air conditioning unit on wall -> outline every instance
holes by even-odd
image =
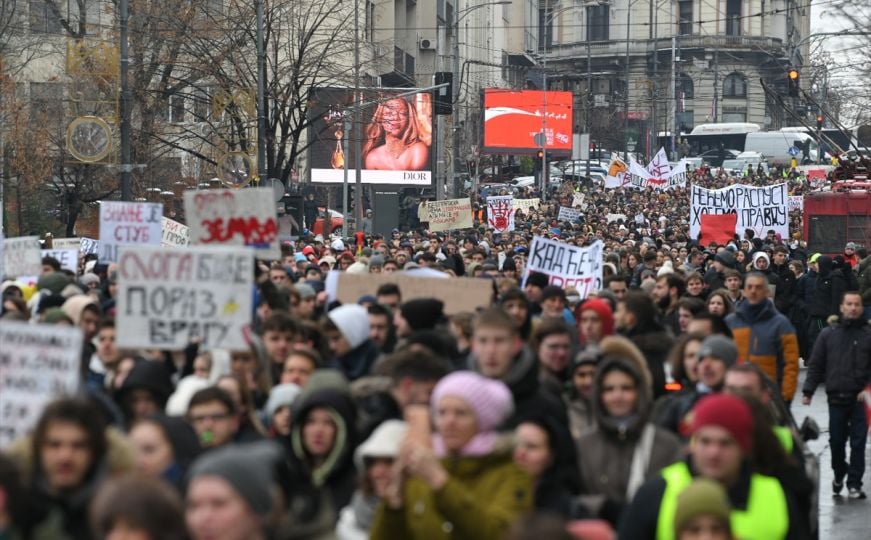
[[[436,40],[432,38],[426,37],[419,37],[419,50],[436,50]]]

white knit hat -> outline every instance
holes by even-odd
[[[392,419],[393,420],[386,420],[377,427],[366,441],[357,448],[354,458],[358,470],[363,471],[365,466],[364,462],[365,458],[394,458],[398,455],[399,447],[407,432],[408,426],[404,421]]]
[[[180,380],[175,391],[169,398],[165,407],[165,411],[168,416],[183,416],[187,414],[189,403],[194,394],[200,390],[210,387],[211,383],[207,380],[194,375],[188,375]]]
[[[332,310],[327,314],[329,318],[335,325],[353,349],[361,345],[368,339],[370,330],[368,318],[368,312],[365,307],[355,304],[346,304]]]
[[[266,415],[267,421],[271,424],[276,411],[282,407],[287,406],[292,406],[300,394],[302,390],[298,385],[291,383],[285,383],[274,386],[271,390],[266,404],[264,408]]]

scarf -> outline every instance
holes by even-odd
[[[492,453],[499,437],[497,433],[493,431],[477,433],[459,452],[460,457],[480,457]],[[444,445],[444,442],[440,435],[433,435],[433,448],[437,457],[442,458],[447,457],[447,451]]]
[[[371,495],[364,495],[360,490],[356,490],[353,495],[350,504],[353,511],[357,526],[361,529],[370,530],[373,522],[376,510],[380,502],[378,497]]]

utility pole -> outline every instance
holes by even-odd
[[[625,67],[624,111],[624,162],[628,163],[629,129],[629,114],[630,70],[629,66],[630,56],[630,33],[631,11],[631,3],[627,0],[626,44]]]
[[[589,154],[589,146],[591,141],[592,121],[591,114],[592,116],[592,74],[591,61],[590,30],[588,25],[587,30],[586,50],[587,56],[587,80],[586,115],[585,129],[588,135],[588,144],[585,177],[589,179],[590,175],[590,162],[592,158]]]
[[[460,16],[459,3],[457,2],[453,11],[453,21],[448,22],[453,26],[452,47],[452,69],[453,75],[452,88],[453,92],[452,99],[452,155],[451,164],[452,180],[455,184],[459,176],[460,148],[460,131],[459,127],[460,119],[459,108],[460,110],[459,95],[461,83],[460,78],[459,45],[459,20]],[[470,175],[473,199],[477,194],[477,167],[475,173]]]
[[[258,138],[257,142],[258,166],[258,176],[261,183],[268,178],[268,172],[266,152],[266,113],[265,82],[266,58],[265,54],[264,19],[264,13],[263,0],[255,0],[256,4],[257,78],[257,128]]]
[[[361,107],[357,106],[354,112],[354,125],[355,137],[354,142],[355,164],[355,227],[358,231],[362,225],[363,214],[362,203],[362,155],[361,157],[362,147],[361,143],[362,135]],[[354,0],[354,76],[355,98],[358,104],[363,101],[360,93],[360,56],[359,23],[359,0]]]
[[[120,135],[121,157],[121,201],[133,201],[132,185],[131,142],[131,112],[129,82],[128,78],[129,66],[128,28],[129,24],[129,11],[128,0],[119,0],[120,44],[120,85],[121,89],[120,104]]]

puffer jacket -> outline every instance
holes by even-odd
[[[645,456],[646,462],[642,481],[651,478],[662,468],[681,458],[681,443],[677,437],[663,428],[651,424],[649,419],[652,403],[651,392],[640,369],[643,364],[642,359],[629,359],[612,354],[607,355],[597,370],[592,405],[596,425],[582,435],[577,443],[579,468],[581,475],[581,491],[583,504],[592,515],[616,524],[624,506],[629,502],[627,493],[634,457],[646,428],[652,430],[653,438],[649,453]],[[630,373],[639,391],[634,413],[628,419],[619,419],[609,416],[603,405],[601,390],[604,376],[615,370]]]
[[[824,382],[829,402],[833,404],[855,404],[856,397],[871,381],[871,323],[863,319],[847,320],[831,317],[828,326],[819,335],[810,360],[807,377],[802,390],[803,394],[810,396],[820,383]]]
[[[760,367],[772,380],[777,382],[783,398],[787,403],[791,402],[797,388],[799,351],[796,331],[788,319],[782,314],[778,312],[770,300],[765,300],[762,308],[755,308],[745,299],[737,304],[735,311],[726,317],[726,322],[732,332],[740,360],[752,362]]]
[[[533,492],[529,476],[513,463],[510,446],[504,446],[485,456],[474,457],[445,458],[440,461],[451,477],[440,491],[434,491],[421,480],[413,477],[406,482],[404,492],[404,507],[396,510],[388,508],[383,503],[377,511],[369,537],[373,540],[415,539],[428,540],[451,539],[501,540],[513,523],[533,506]]]

